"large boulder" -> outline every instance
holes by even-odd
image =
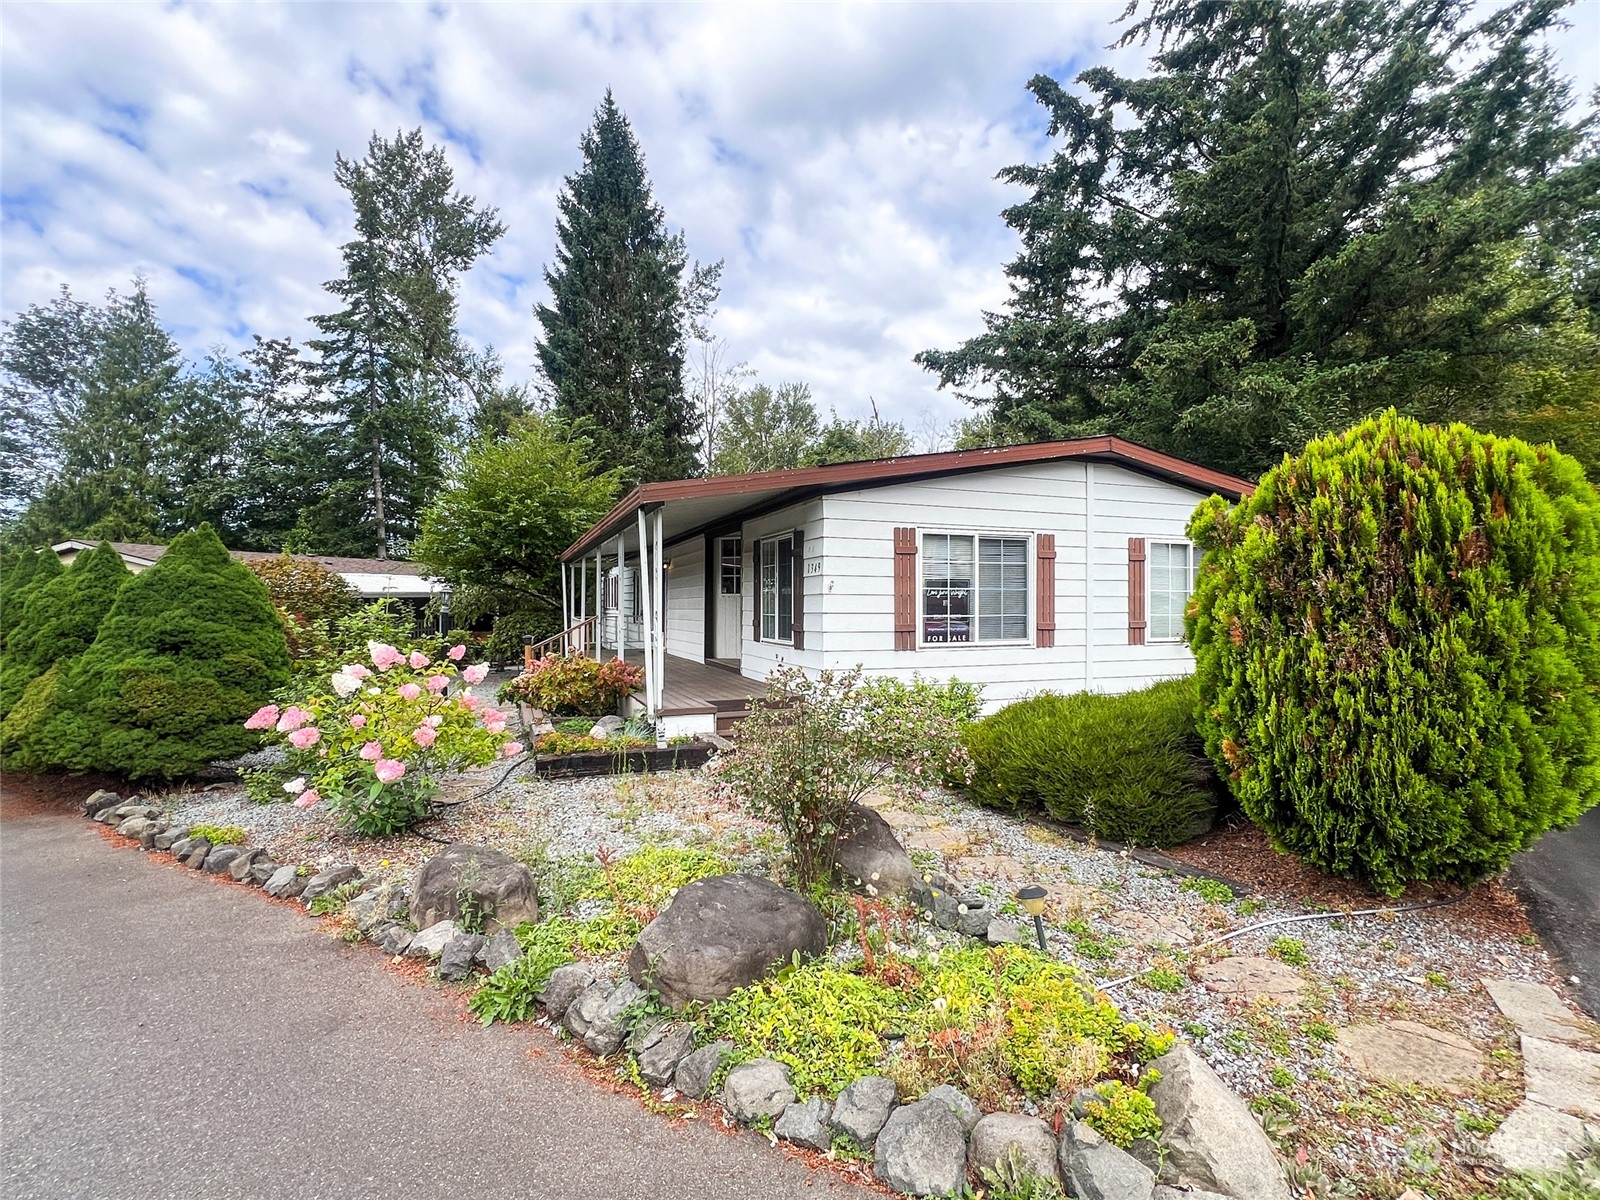
[[[915,1196],[946,1196],[957,1191],[967,1180],[967,1150],[965,1130],[960,1119],[942,1101],[925,1099],[893,1111],[876,1139],[874,1165],[876,1176],[891,1188]]]
[[[662,1001],[676,1010],[691,1001],[715,1001],[764,977],[771,970],[795,957],[815,957],[826,951],[826,924],[811,902],[762,878],[727,874],[693,882],[680,889],[670,906],[644,928],[628,960],[629,976],[642,987],[658,992]]]
[[[1288,1200],[1290,1194],[1286,1176],[1270,1141],[1238,1096],[1233,1093],[1190,1045],[1181,1042],[1146,1068],[1160,1073],[1160,1078],[1148,1091],[1162,1122],[1162,1139],[1168,1151],[1162,1174],[1163,1181],[1256,1200]]]
[[[1057,1161],[1058,1149],[1055,1135],[1042,1119],[1024,1114],[996,1112],[981,1117],[971,1129],[968,1150],[969,1167],[981,1177],[983,1171],[1003,1168],[1015,1150],[1020,1165],[1040,1180],[1059,1182]]]
[[[455,844],[432,856],[418,873],[411,892],[410,911],[412,921],[420,930],[445,919],[459,922],[463,916],[463,898],[470,897],[468,904],[482,918],[484,933],[514,928],[525,922],[536,922],[539,914],[535,882],[527,867],[499,850],[466,844]]]
[[[919,872],[885,819],[874,810],[858,804],[851,804],[839,822],[840,833],[834,854],[834,873],[841,886],[869,896],[899,899],[908,893]]]

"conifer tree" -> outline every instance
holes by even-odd
[[[717,295],[721,263],[689,269],[684,235],[667,233],[663,209],[655,203],[638,142],[609,89],[581,143],[583,163],[567,180],[560,198],[555,263],[544,272],[553,300],[535,308],[542,332],[538,358],[558,414],[592,437],[597,459],[605,468],[621,467],[629,483],[688,477],[696,473],[698,420],[684,385],[686,342]]]
[[[28,600],[35,591],[63,573],[59,557],[53,550],[25,551],[0,579],[0,648],[9,653],[11,649],[10,640],[14,631],[22,622]]]
[[[123,584],[132,576],[120,555],[108,542],[80,553],[66,572],[41,581],[26,597],[20,621],[7,638],[3,667],[0,671],[0,719],[8,713],[29,683],[58,661],[77,657],[89,648]]]
[[[90,648],[78,659],[56,666],[28,688],[5,722],[8,760],[14,765],[112,771],[135,780],[188,776],[211,762],[239,755],[258,743],[241,723],[289,680],[289,661],[284,634],[263,583],[227,552],[209,525],[179,536],[154,565],[125,583]]]

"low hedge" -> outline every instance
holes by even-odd
[[[1196,692],[1193,678],[1168,681],[1126,695],[1042,694],[1014,703],[969,727],[964,739],[975,769],[968,794],[981,804],[1016,811],[1043,810],[1059,820],[1085,828],[1101,839],[1158,848],[1186,841],[1209,828],[1217,805],[1214,781],[1194,719]]]

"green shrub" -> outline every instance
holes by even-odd
[[[1425,427],[1392,411],[1340,435],[1319,440],[1265,475],[1255,493],[1232,508],[1216,497],[1197,508],[1189,533],[1206,554],[1190,609],[1190,637],[1198,663],[1200,722],[1208,752],[1248,814],[1280,846],[1327,873],[1356,878],[1390,894],[1417,879],[1468,882],[1495,872],[1549,828],[1569,824],[1600,799],[1600,500],[1576,461],[1556,451],[1461,427]]]
[[[501,702],[516,701],[552,714],[568,714],[594,718],[613,713],[626,697],[643,686],[643,668],[615,658],[603,663],[579,654],[558,655],[536,660],[532,669],[501,685],[496,695]]]
[[[32,592],[63,573],[59,557],[52,549],[25,552],[0,577],[0,648],[9,652],[12,631],[23,621],[27,599]]]
[[[865,680],[859,687],[869,705],[896,714],[919,714],[930,711],[955,721],[964,726],[976,720],[981,709],[982,686],[965,682],[953,677],[941,684],[914,673],[910,684],[893,677],[882,677]]]
[[[0,723],[0,762],[6,769],[33,772],[45,770],[53,764],[43,751],[42,732],[53,716],[61,710],[63,698],[62,664],[56,664],[28,684],[18,700]]]
[[[214,761],[236,756],[258,745],[258,737],[241,725],[273,691],[289,683],[289,664],[283,634],[263,584],[230,557],[208,525],[179,537],[153,566],[125,583],[92,646],[64,669],[50,708],[31,731],[30,752],[43,765],[116,772],[134,780],[185,776]]]
[[[1194,728],[1194,681],[1180,678],[1123,695],[1044,694],[1014,703],[967,728],[964,739],[972,759],[971,797],[983,804],[1014,810],[1042,808],[1060,820],[1086,828],[1100,838],[1146,846],[1171,846],[1208,829],[1215,804],[1202,744]]]
[[[1120,1081],[1111,1080],[1096,1085],[1098,1099],[1090,1101],[1085,1107],[1085,1121],[1111,1143],[1127,1150],[1138,1139],[1158,1139],[1162,1126],[1154,1103],[1145,1092]]]
[[[294,558],[286,553],[275,557],[252,560],[245,565],[265,584],[283,623],[291,659],[296,663],[323,659],[331,653],[329,627],[354,612],[360,604],[359,594],[338,574],[314,561]]]
[[[40,582],[26,592],[22,617],[7,638],[4,668],[0,673],[0,719],[10,710],[28,684],[56,662],[74,658],[88,649],[122,587],[131,575],[118,552],[108,543],[101,543],[96,549],[80,552],[64,574],[37,577]]]
[[[194,838],[203,838],[214,846],[244,843],[248,834],[243,828],[235,825],[220,826],[212,824],[201,823],[190,826],[189,835]]]

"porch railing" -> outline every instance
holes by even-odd
[[[535,661],[547,655],[554,648],[559,646],[562,653],[582,653],[586,651],[590,643],[594,625],[599,618],[591,614],[560,632],[538,643],[524,642],[524,671],[530,671]]]

